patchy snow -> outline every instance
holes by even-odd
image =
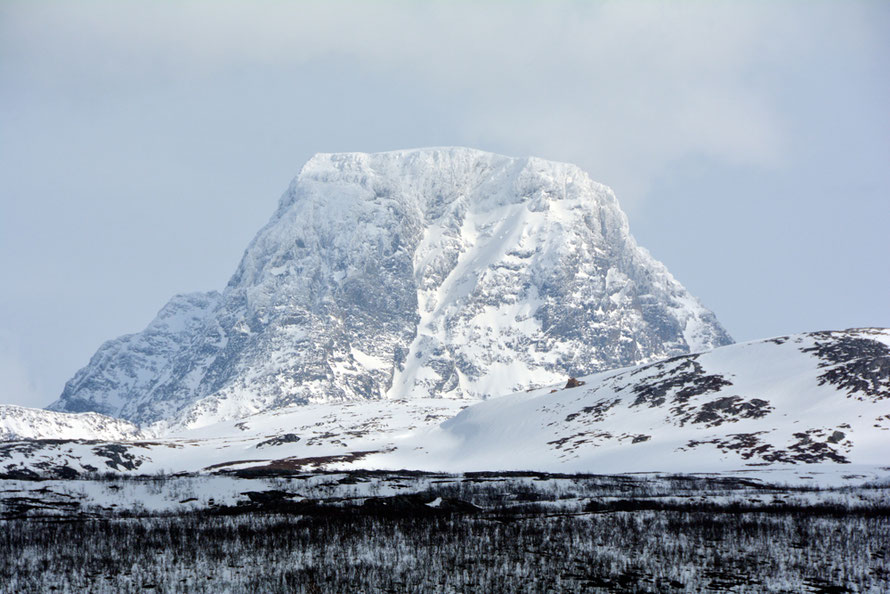
[[[627,472],[756,472],[786,480],[833,480],[835,476],[863,477],[887,465],[886,454],[890,436],[890,330],[860,329],[838,332],[817,332],[756,341],[582,377],[582,385],[567,389],[564,383],[482,401],[446,399],[389,399],[296,405],[232,420],[201,423],[190,427],[162,422],[151,427],[152,441],[13,441],[0,444],[0,471],[8,475],[67,476],[87,471],[138,474],[161,472],[219,472],[272,469],[411,469],[448,472],[532,470],[554,472],[618,473]]]
[[[886,466],[890,431],[890,377],[890,349],[886,349],[890,330],[864,329],[841,332],[804,334],[725,347],[697,355],[682,356],[661,362],[582,378],[584,384],[576,388],[553,387],[506,396],[469,407],[442,425],[421,430],[395,451],[369,457],[363,464],[445,471],[538,469],[551,471],[604,473],[655,471],[688,472],[725,471],[768,467],[772,471],[819,464]],[[827,380],[832,369],[848,365],[842,386]]]

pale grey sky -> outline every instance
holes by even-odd
[[[224,287],[251,237],[273,212],[278,196],[314,152],[387,150],[432,145],[465,145],[516,156],[530,155],[573,162],[616,190],[637,238],[713,311],[738,341],[792,332],[866,325],[890,326],[890,4],[883,2],[465,2],[36,2],[7,0],[0,4],[0,261],[5,280],[0,288],[0,402],[46,406],[103,341],[144,327],[172,294]]]

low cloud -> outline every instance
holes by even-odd
[[[784,3],[689,3],[680,5],[652,2],[473,3],[343,2],[305,3],[233,3],[223,2],[135,3],[114,1],[88,3],[21,3],[7,9],[6,41],[54,77],[72,77],[68,84],[89,84],[92,76],[103,80],[96,86],[140,84],[130,79],[220,77],[239,68],[268,67],[286,77],[304,65],[332,56],[349,57],[370,73],[391,77],[400,85],[423,86],[452,102],[462,124],[454,133],[461,141],[575,162],[597,173],[601,180],[617,186],[624,202],[640,198],[653,178],[677,160],[692,153],[735,164],[778,167],[787,153],[787,133],[775,97],[775,79],[796,69],[800,59],[836,44],[863,51],[879,41],[877,29],[869,25],[867,5],[806,4]],[[312,80],[302,85],[310,93]]]

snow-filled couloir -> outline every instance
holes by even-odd
[[[143,332],[107,342],[67,385],[52,410],[95,411],[143,424],[161,421],[195,427],[299,403],[398,398],[483,398],[556,382],[565,378],[726,345],[732,341],[713,316],[672,277],[665,267],[634,242],[614,194],[575,166],[532,158],[512,158],[465,148],[435,148],[372,154],[318,154],[310,160],[283,196],[273,217],[252,241],[224,291],[175,297]]]

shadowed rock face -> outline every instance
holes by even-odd
[[[565,378],[706,349],[732,342],[713,316],[634,241],[613,193],[574,166],[535,159],[515,159],[467,149],[446,148],[375,154],[322,154],[311,159],[284,195],[274,216],[252,241],[225,291],[174,297],[144,332],[108,341],[69,383],[52,409],[62,411],[96,411],[143,423],[175,418],[184,424],[201,424],[298,403],[396,397],[483,397],[558,382]]]

